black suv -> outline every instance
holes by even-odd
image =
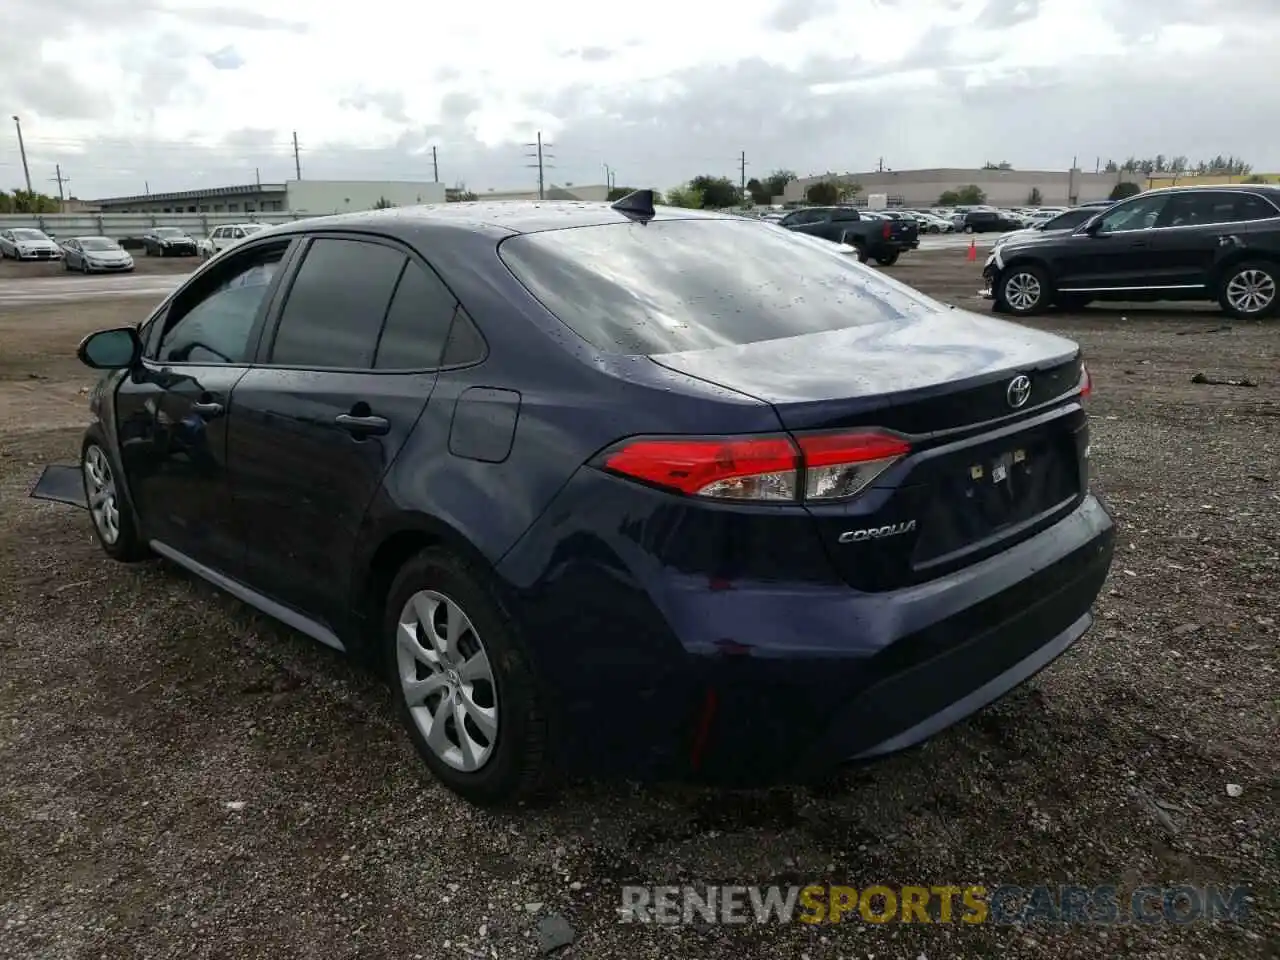
[[[1023,221],[1015,219],[1002,211],[987,209],[980,209],[966,212],[963,217],[962,228],[965,233],[1004,232],[1021,228],[1026,225]]]
[[[1280,282],[1280,187],[1265,185],[1228,185],[1208,187],[1175,187],[1149,191],[1116,204],[1066,235],[1019,238],[993,250],[984,267],[985,292],[997,311],[1023,316],[1038,313],[1052,306],[1079,307],[1093,300],[1150,301],[1218,300],[1224,311],[1238,318],[1256,319],[1274,315],[1279,305],[1277,286]]]
[[[853,246],[860,261],[864,263],[873,258],[882,266],[893,266],[903,251],[919,247],[919,225],[913,220],[888,218],[873,212],[862,214],[854,207],[836,206],[832,207],[812,207],[794,211],[782,219],[778,225],[794,231]]]

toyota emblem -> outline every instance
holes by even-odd
[[[1007,387],[1006,396],[1010,408],[1018,409],[1025,405],[1030,397],[1032,388],[1030,379],[1025,375],[1019,375],[1012,380]]]

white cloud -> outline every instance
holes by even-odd
[[[59,0],[11,0],[0,6],[0,100],[22,115],[33,166],[65,162],[80,196],[175,188],[293,176],[291,132],[299,132],[305,173],[318,177],[429,177],[429,145],[438,146],[443,179],[485,188],[530,182],[524,145],[539,128],[556,143],[554,181],[598,181],[607,162],[628,182],[665,185],[701,172],[730,173],[739,150],[747,150],[755,174],[782,165],[801,171],[866,167],[888,153],[896,167],[971,164],[998,157],[1024,167],[1061,167],[1071,155],[1237,153],[1261,168],[1280,168],[1280,150],[1258,120],[1275,114],[1278,96],[1269,76],[1280,11],[1274,0],[1168,0],[1145,6],[1107,0],[880,0],[856,5],[818,0],[748,0],[728,6],[703,0],[653,0],[629,15],[586,0],[551,0],[535,5],[480,0],[448,6],[377,0],[341,5],[285,0]],[[18,182],[16,151],[0,151],[0,178]]]

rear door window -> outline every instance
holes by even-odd
[[[905,322],[912,313],[937,307],[933,301],[863,267],[837,247],[755,223],[727,220],[657,220],[644,224],[613,224],[542,232],[508,238],[499,247],[501,257],[520,281],[560,320],[601,352],[620,354],[655,354],[731,346],[877,323]]]
[[[387,245],[363,240],[322,237],[311,243],[292,282],[277,327],[269,362],[274,365],[311,368],[372,369],[380,332],[400,275],[408,261],[407,255]]]
[[[375,367],[381,369],[424,370],[438,368],[457,303],[438,276],[412,261],[406,267],[396,288],[376,350]]]

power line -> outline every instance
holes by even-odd
[[[526,143],[525,147],[536,148],[536,151],[525,155],[531,159],[536,158],[536,162],[525,166],[538,169],[538,194],[539,200],[545,199],[545,189],[544,168],[554,168],[552,164],[545,163],[546,160],[553,159],[554,155],[545,152],[545,148],[553,146],[553,144],[543,142],[541,131],[538,131],[535,143]]]

